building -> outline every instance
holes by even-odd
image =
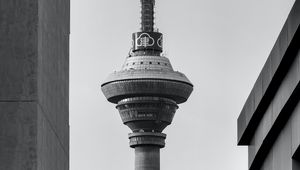
[[[0,112],[0,170],[69,170],[69,68],[69,40],[70,4],[69,0],[0,0]]]
[[[115,107],[118,109],[123,123],[129,127],[133,132],[129,134],[130,146],[135,149],[135,170],[160,170],[160,148],[165,147],[165,142],[166,134],[162,133],[165,127],[171,124],[174,115],[178,107],[177,105],[186,101],[193,90],[193,86],[183,73],[174,71],[169,60],[162,55],[163,49],[163,34],[154,30],[154,10],[155,0],[141,0],[142,14],[141,31],[133,34],[133,46],[129,55],[126,59],[121,71],[112,73],[101,86],[102,90],[108,101],[118,105]]]
[[[248,150],[249,170],[300,170],[300,105],[299,101],[300,97],[300,51],[300,1],[295,1],[294,5],[268,58],[244,106],[238,119],[238,145],[248,145]]]

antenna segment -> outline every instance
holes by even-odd
[[[155,0],[141,0],[141,31],[144,32],[153,32],[154,28],[154,12]]]

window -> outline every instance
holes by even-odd
[[[158,65],[160,65],[160,62],[158,62]]]

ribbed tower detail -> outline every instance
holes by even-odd
[[[135,170],[160,170],[160,148],[164,148],[165,144],[166,134],[161,132],[171,123],[175,113],[178,108],[178,104],[185,102],[190,95],[193,89],[193,85],[184,74],[174,71],[168,58],[161,55],[163,49],[162,45],[163,39],[163,34],[154,31],[154,10],[155,0],[141,0],[142,11],[141,24],[141,31],[133,34],[133,45],[131,54],[127,57],[121,70],[110,74],[106,80],[101,86],[102,90],[108,101],[118,105],[115,107],[118,109],[123,123],[129,127],[132,131],[129,135],[129,146],[135,149]]]

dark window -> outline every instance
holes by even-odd
[[[134,61],[132,65],[135,65]]]
[[[158,65],[160,65],[160,62],[158,62]]]
[[[149,62],[149,64],[152,64],[152,62]]]
[[[140,64],[143,64],[143,62],[140,62]]]

